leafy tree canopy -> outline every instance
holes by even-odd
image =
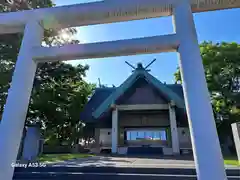
[[[61,62],[55,62],[51,63],[39,63],[34,83],[32,94],[30,101],[28,114],[26,123],[40,123],[45,133],[46,139],[53,139],[61,141],[66,140],[71,143],[75,141],[81,133],[81,131],[83,124],[79,119],[79,114],[84,105],[87,101],[87,97],[91,94],[94,85],[88,83],[84,80],[85,74],[89,67],[80,65],[74,66]],[[8,34],[0,35],[0,113],[0,119],[3,112],[10,85],[12,75],[20,47],[23,34],[19,33],[17,34]],[[50,7],[55,6],[51,0],[11,0],[1,4],[0,5],[0,12],[18,11],[37,8]],[[76,33],[76,29],[72,28],[68,28],[60,31],[45,31],[43,44],[46,46],[51,46],[75,43],[80,43],[72,38],[71,37]],[[65,36],[61,36],[64,32]]]
[[[213,108],[215,115],[216,120],[220,135],[223,134],[228,133],[232,130],[230,124],[240,120],[240,58],[240,44],[234,43],[228,43],[224,42],[220,43],[206,42],[200,43],[200,49],[204,67],[206,79],[208,84],[209,91],[211,96]],[[175,74],[175,79],[177,82],[181,82],[181,78],[179,68]]]

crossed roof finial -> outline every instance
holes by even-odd
[[[138,70],[143,70],[150,71],[150,69],[147,69],[149,66],[153,64],[154,61],[155,63],[156,59],[155,59],[153,60],[145,67],[143,67],[143,64],[141,62],[137,63],[137,67],[134,67],[133,65],[126,61],[124,62],[127,64],[132,68],[133,68],[133,71]]]

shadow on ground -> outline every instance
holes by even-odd
[[[114,158],[110,156],[93,156],[95,157],[83,158],[79,158],[68,160],[63,162],[53,163],[48,166],[114,166],[118,164],[125,164],[132,163],[133,160],[132,159],[120,158]]]

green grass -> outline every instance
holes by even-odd
[[[89,154],[46,154],[42,155],[39,157],[38,158],[39,161],[44,162],[56,162],[60,161],[69,160],[77,158],[83,158],[92,157],[95,155]]]
[[[240,161],[237,160],[237,157],[225,157],[224,159],[224,163],[227,165],[231,165],[240,166]]]

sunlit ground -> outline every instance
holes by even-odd
[[[79,158],[86,158],[95,156],[92,154],[72,154],[68,153],[70,154],[47,154],[41,155],[38,159],[39,161],[44,162],[55,162],[69,160]],[[240,167],[240,163],[237,159],[237,157],[225,157],[224,159],[224,163],[227,165],[231,165],[238,166]]]

